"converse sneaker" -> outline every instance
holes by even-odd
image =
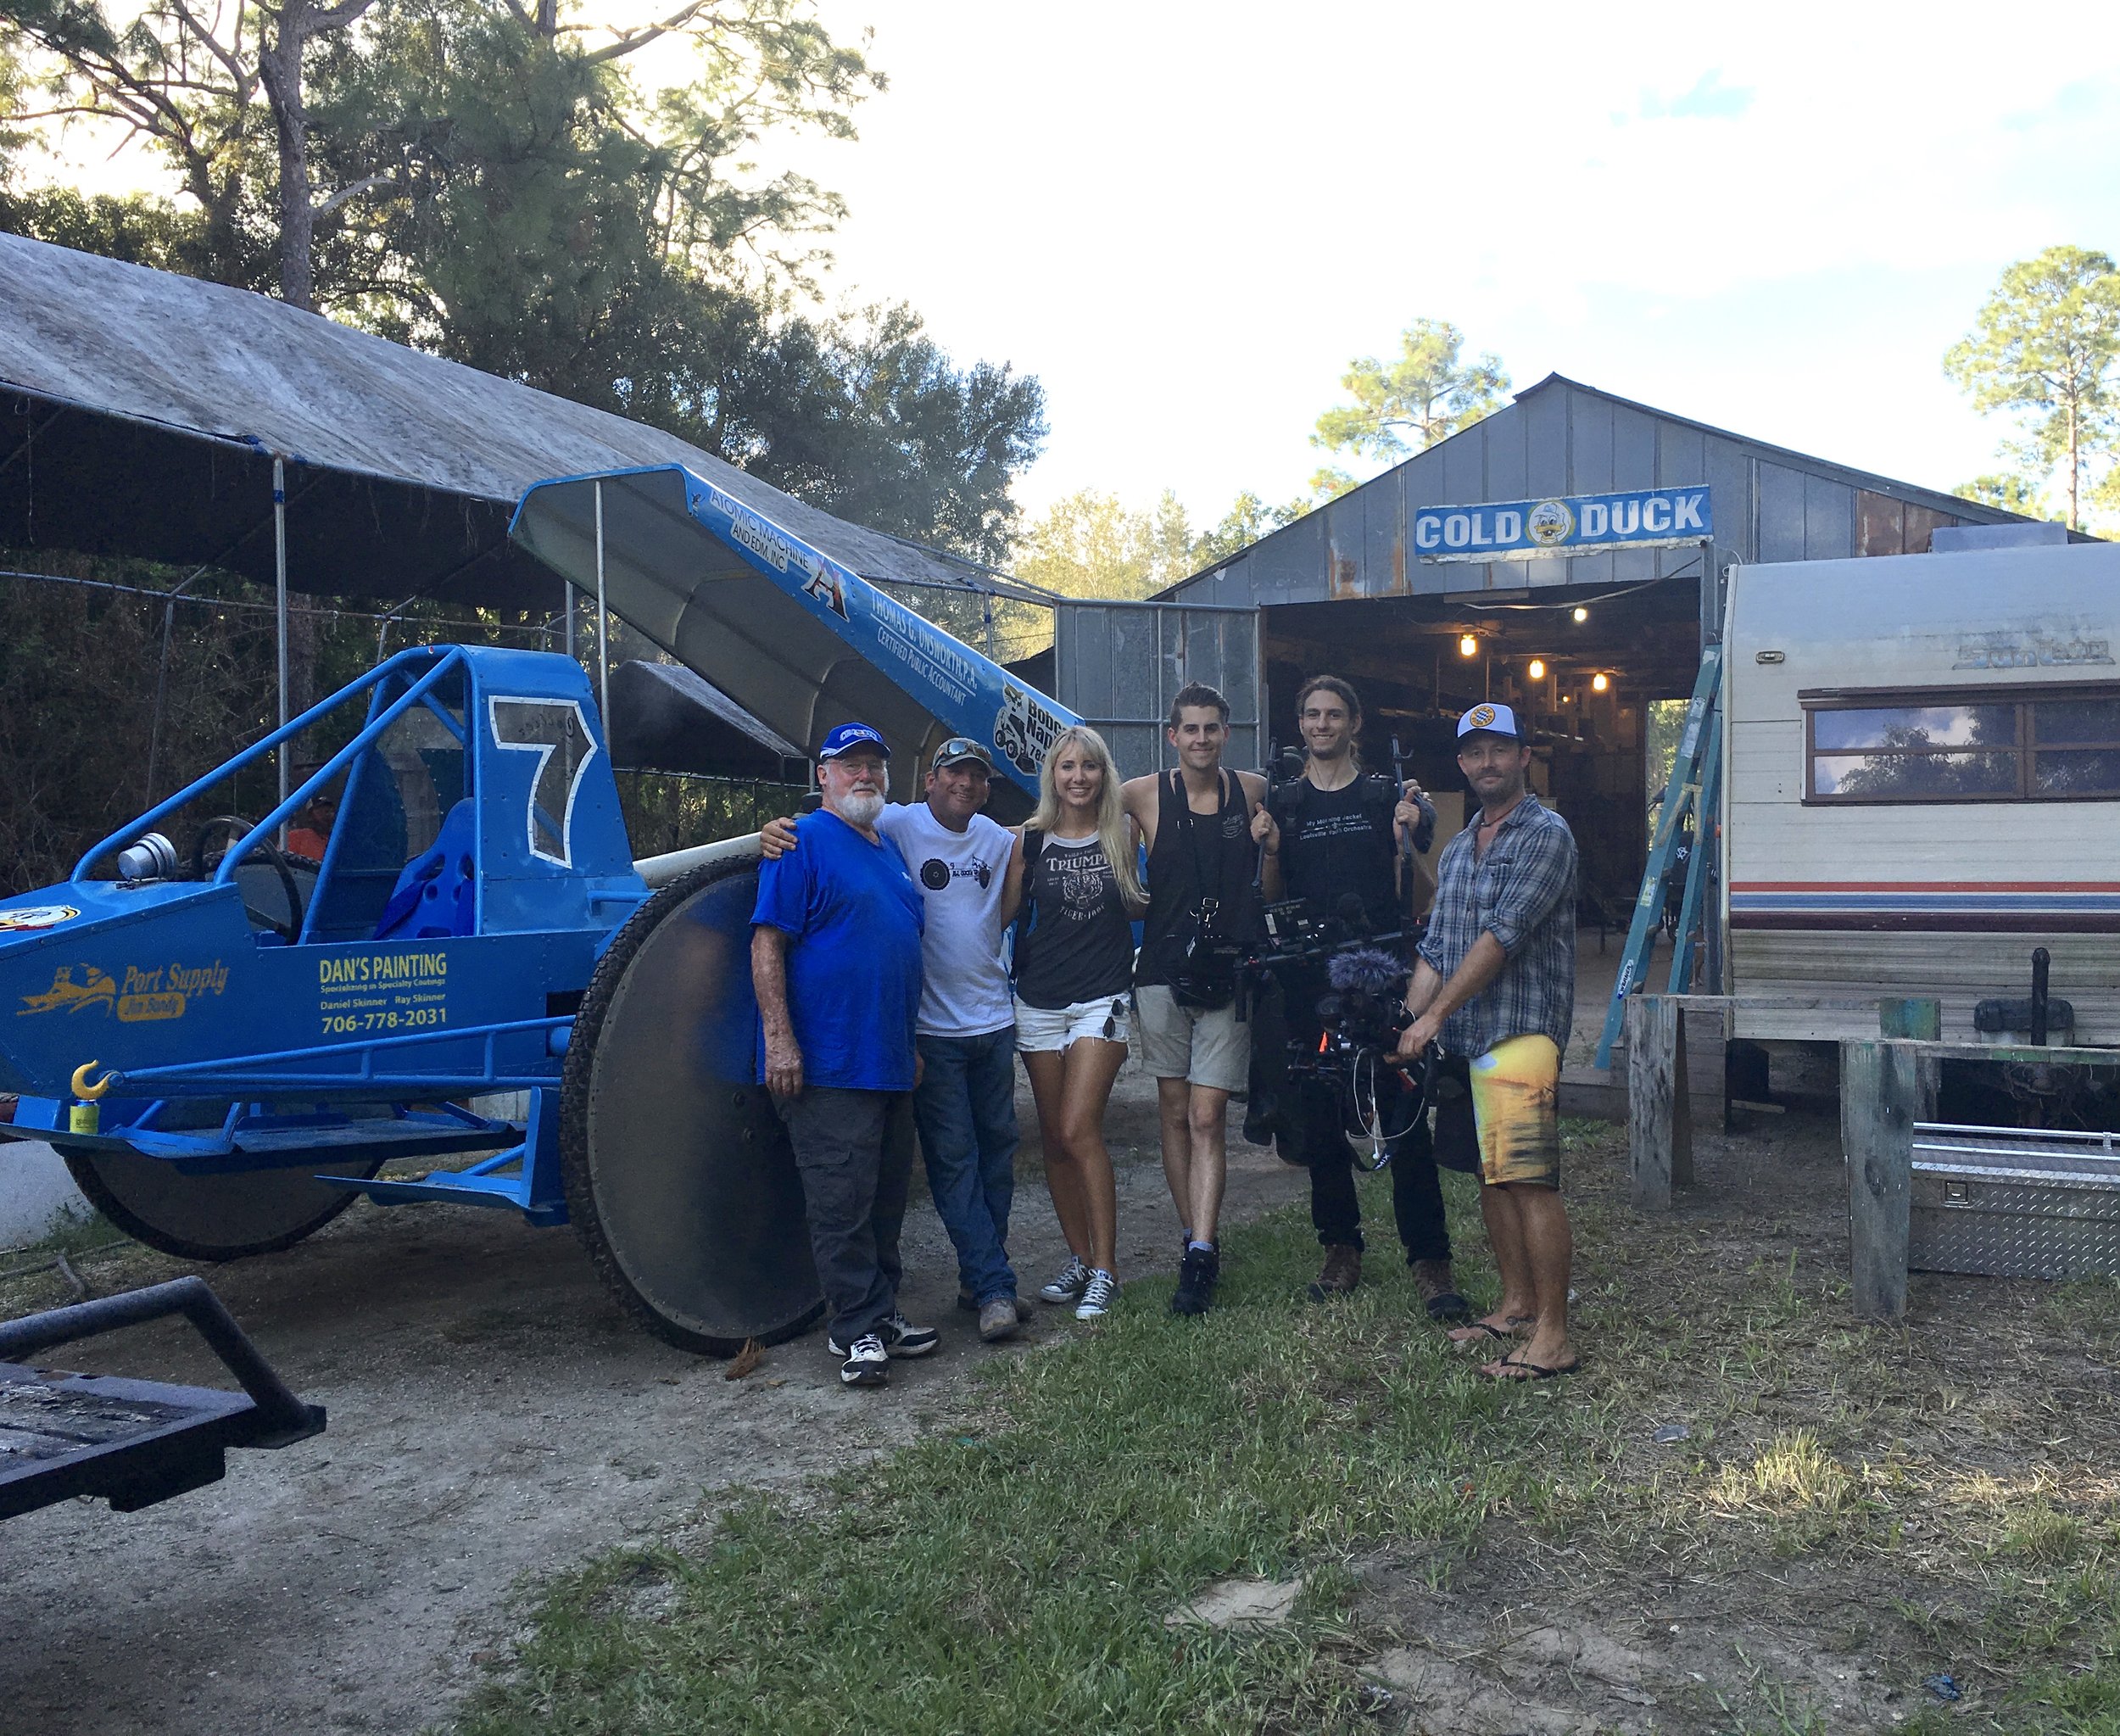
[[[1115,1303],[1118,1287],[1114,1275],[1105,1270],[1091,1270],[1074,1313],[1076,1320],[1086,1321],[1102,1319]]]
[[[912,1359],[929,1354],[938,1346],[940,1335],[935,1328],[913,1326],[901,1314],[895,1314],[878,1325],[873,1336],[876,1336],[891,1358]],[[845,1355],[851,1354],[835,1336],[828,1337],[828,1348],[832,1354]]]
[[[845,1357],[840,1374],[842,1383],[852,1386],[881,1386],[888,1382],[890,1356],[880,1337],[871,1332],[856,1338],[850,1348],[843,1350],[837,1344],[829,1346],[834,1354]]]
[[[1198,1315],[1208,1312],[1213,1305],[1216,1284],[1219,1277],[1219,1255],[1215,1248],[1195,1245],[1188,1248],[1180,1268],[1179,1281],[1169,1305],[1171,1313],[1182,1315]]]
[[[1041,1301],[1056,1305],[1078,1302],[1083,1295],[1091,1275],[1091,1270],[1080,1256],[1071,1255],[1068,1264],[1059,1275],[1041,1287],[1039,1292]]]

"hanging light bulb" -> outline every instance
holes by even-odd
[[[1575,622],[1580,624],[1587,622],[1589,612],[1587,607],[1582,606],[1576,606],[1572,611],[1572,617]]]
[[[1529,678],[1534,682],[1543,680],[1547,673],[1547,667],[1542,659],[1533,658],[1528,665],[1527,673]]]
[[[1476,656],[1478,650],[1478,642],[1476,636],[1468,633],[1461,636],[1458,645],[1461,656],[1466,658],[1470,658]]]
[[[1604,673],[1598,673],[1593,675],[1592,686],[1593,691],[1601,694],[1608,690],[1610,684],[1610,678]]]

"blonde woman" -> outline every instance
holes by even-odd
[[[1120,780],[1107,745],[1095,729],[1074,726],[1058,735],[1041,765],[1038,808],[1024,829],[1023,894],[1026,913],[1014,967],[1017,1040],[1035,1100],[1049,1189],[1072,1255],[1067,1267],[1038,1292],[1050,1304],[1074,1303],[1078,1320],[1102,1319],[1115,1302],[1116,1195],[1112,1162],[1103,1138],[1103,1119],[1117,1073],[1126,1058],[1134,946],[1130,923],[1146,904],[1136,867],[1136,833],[1121,803]]]

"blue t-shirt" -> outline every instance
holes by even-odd
[[[773,926],[795,937],[786,955],[787,996],[795,1036],[802,1054],[806,1083],[845,1089],[907,1091],[914,1083],[915,1029],[920,997],[923,900],[895,846],[887,839],[873,844],[839,817],[822,808],[796,821],[797,848],[761,867],[753,924]],[[764,1083],[762,1027],[756,1080]]]

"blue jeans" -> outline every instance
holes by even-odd
[[[958,1255],[961,1284],[979,1303],[1015,1296],[1018,1284],[1005,1248],[1013,1189],[1013,1161],[1019,1138],[1014,1104],[1014,1030],[1013,1026],[989,1035],[968,1037],[919,1035],[917,1040],[925,1073],[913,1096],[913,1110],[933,1201]]]

